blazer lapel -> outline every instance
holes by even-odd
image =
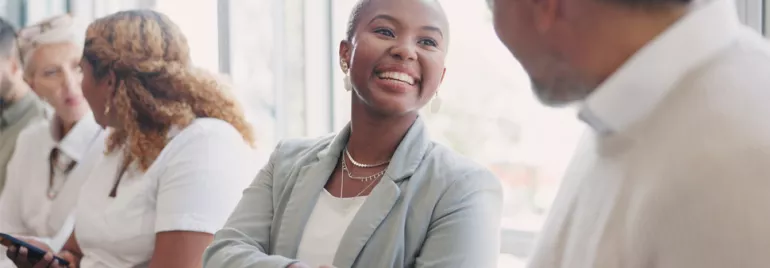
[[[300,160],[299,163],[309,163],[301,166],[295,176],[290,174],[287,179],[295,178],[295,182],[280,220],[277,240],[274,249],[274,254],[280,255],[290,258],[296,258],[297,251],[307,222],[317,202],[319,195],[336,167],[339,156],[349,136],[349,125],[339,134],[334,139],[326,148],[322,149],[315,155],[309,156],[312,160],[306,161]]]
[[[392,180],[381,180],[378,184],[372,191],[352,221],[344,234],[337,251],[334,260],[334,267],[352,267],[363,248],[377,228],[390,212],[400,196],[400,190],[396,183]]]
[[[275,254],[291,258],[295,258],[297,253],[299,243],[304,232],[305,225],[316,203],[319,194],[326,183],[329,176],[335,167],[335,162],[321,161],[313,164],[302,167],[297,176],[297,180],[293,188],[280,222],[279,232],[275,247]]]
[[[431,147],[431,142],[427,135],[423,121],[418,117],[408,131],[398,146],[382,179],[374,188],[350,224],[342,239],[334,260],[334,267],[352,267],[364,247],[376,230],[385,219],[399,199],[401,193],[398,183],[411,177],[422,161],[423,157]]]

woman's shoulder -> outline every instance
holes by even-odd
[[[311,138],[297,138],[281,139],[276,146],[273,152],[273,158],[285,156],[289,156],[300,157],[310,155],[314,155],[325,149],[330,145],[336,134],[330,134],[319,137]]]
[[[172,128],[168,134],[168,142],[161,152],[155,162],[161,162],[179,157],[184,159],[188,159],[190,154],[196,154],[204,152],[209,157],[225,157],[229,158],[250,156],[252,149],[235,127],[225,121],[212,118],[200,118],[194,120],[189,124],[183,128]]]
[[[238,130],[232,125],[224,120],[213,118],[196,118],[188,125],[182,129],[176,128],[172,128],[169,132],[169,136],[176,137],[187,137],[219,135],[230,136],[240,136]]]
[[[37,120],[27,126],[19,133],[16,144],[16,148],[22,148],[30,146],[37,148],[41,146],[41,142],[50,143],[54,142],[51,136],[50,128],[50,124],[51,124],[49,120]]]
[[[235,146],[239,147],[247,145],[240,133],[234,126],[227,122],[219,119],[211,118],[199,118],[194,120],[184,128],[172,127],[167,135],[169,141],[164,150],[174,150],[193,145],[203,145],[206,143],[221,143],[222,146],[231,147]]]
[[[457,185],[461,185],[469,190],[472,188],[501,188],[500,182],[496,175],[483,165],[441,144],[433,142],[433,145],[423,160],[419,168],[431,174],[432,183],[439,181],[446,186]]]

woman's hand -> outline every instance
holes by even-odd
[[[68,268],[78,268],[80,263],[81,257],[67,250],[62,250],[64,251],[60,252],[59,257],[69,262],[69,264],[70,264]]]
[[[25,247],[12,246],[8,248],[7,253],[8,258],[12,260],[17,267],[22,268],[68,268],[60,264],[59,265],[59,261],[54,259],[54,255],[47,246],[40,248],[48,251],[41,261],[36,262],[38,263],[30,263],[28,259],[28,249]],[[39,245],[35,245],[36,247]]]

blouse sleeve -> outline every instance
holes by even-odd
[[[155,225],[155,232],[174,231],[186,231],[214,233],[222,227],[240,198],[242,191],[254,174],[249,167],[252,150],[234,128],[228,124],[222,122],[214,125],[192,126],[198,128],[182,132],[168,146],[172,146],[164,160],[166,168],[160,176],[157,197],[157,213]]]

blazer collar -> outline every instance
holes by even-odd
[[[336,267],[349,267],[353,264],[364,247],[377,228],[385,219],[402,194],[397,183],[409,177],[414,173],[430,147],[431,142],[427,136],[424,123],[419,117],[412,125],[396,150],[384,176],[390,179],[383,179],[375,186],[346,231],[341,241],[340,247],[347,249],[343,252],[338,252],[334,262]],[[316,154],[317,159],[299,167],[288,176],[297,178],[292,188],[280,221],[280,225],[274,253],[289,257],[295,257],[305,229],[305,225],[330,175],[334,170],[350,134],[349,123],[341,132],[336,135],[330,143]]]

